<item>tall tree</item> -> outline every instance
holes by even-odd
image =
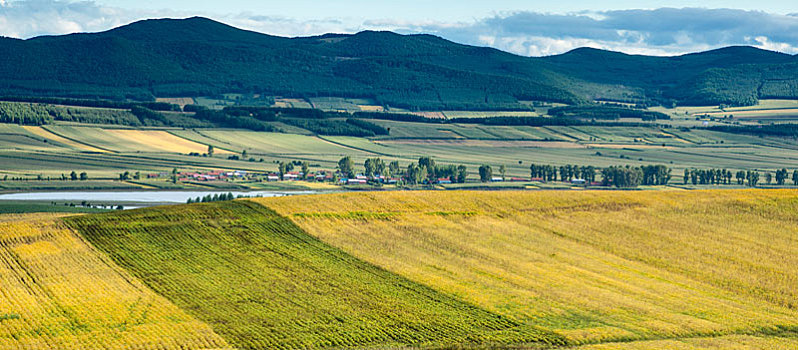
[[[459,183],[465,183],[467,176],[467,167],[464,165],[460,165],[457,167],[457,171],[456,182]],[[798,171],[796,171],[796,174],[798,174]]]
[[[364,163],[365,175],[365,176],[369,177],[373,177],[375,173],[375,166],[374,159],[370,158],[367,158]]]
[[[481,182],[490,182],[493,176],[492,173],[492,169],[490,165],[483,165],[479,167],[479,173]]]
[[[401,168],[399,162],[397,161],[391,161],[388,167],[390,174],[385,176],[396,176],[400,175]]]
[[[346,156],[342,158],[341,158],[338,163],[338,168],[341,173],[345,176],[350,177],[354,177],[354,162],[351,158],[350,156]]]
[[[286,163],[281,161],[278,166],[278,169],[280,180],[284,180],[284,177],[287,172],[288,172],[287,165]]]

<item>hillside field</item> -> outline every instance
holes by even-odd
[[[565,344],[560,336],[479,308],[359,260],[308,235],[289,220],[254,202],[237,201],[185,206],[162,207],[103,215],[68,218],[67,222],[95,246],[154,290],[202,321],[206,322],[233,346],[246,349],[284,349],[377,346],[383,347],[410,346],[438,347],[460,344]]]
[[[365,192],[253,199],[86,214],[3,214],[0,222],[0,347],[12,349],[82,348],[193,349],[216,348],[266,349],[387,348],[661,349],[794,349],[798,344],[798,229],[798,194],[793,190],[719,190],[711,191],[548,191],[544,192],[446,191]]]
[[[373,194],[342,194],[257,200],[291,219],[307,232],[366,261],[519,322],[549,329],[575,343],[587,343],[734,335],[774,334],[784,330],[795,332],[798,321],[797,239],[798,197],[794,191],[669,191],[665,192],[444,192],[397,192]]]
[[[197,320],[148,288],[129,273],[115,265],[74,231],[67,229],[54,214],[30,214],[26,215],[0,215],[0,349],[98,349],[143,348],[174,349],[225,348],[228,344],[207,325]]]

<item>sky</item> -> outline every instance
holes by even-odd
[[[191,1],[111,0],[78,1],[66,0],[0,0],[0,35],[24,39],[36,36],[101,31],[147,18],[204,16],[238,27],[274,35],[289,36],[317,35],[330,32],[353,33],[364,30],[389,30],[405,34],[416,33],[434,34],[460,43],[493,47],[525,56],[542,56],[562,53],[578,47],[593,47],[635,54],[674,55],[734,45],[747,45],[798,55],[798,1],[758,1],[716,0],[692,1],[656,1],[636,0],[593,1],[579,0],[563,1],[497,0],[486,1],[418,0],[389,1],[383,0],[331,0],[321,1],[299,0],[282,1],[260,0]]]

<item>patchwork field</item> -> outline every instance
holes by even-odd
[[[58,222],[57,217],[50,214],[0,216],[0,349],[66,349],[157,348],[162,349],[225,348],[228,344],[207,325],[196,320],[162,297],[153,292],[92,247],[81,237]]]

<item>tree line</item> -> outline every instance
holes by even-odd
[[[622,118],[632,118],[639,119],[646,121],[667,120],[671,119],[669,115],[663,113],[641,109],[630,108],[619,105],[579,105],[577,106],[568,106],[552,108],[548,110],[548,114],[555,117],[566,117],[587,119],[610,120],[616,120]]]
[[[775,184],[781,186],[785,185],[791,179],[794,185],[798,186],[798,170],[794,170],[792,174],[785,168],[776,171],[775,176],[770,172],[765,172],[764,176],[757,170],[739,170],[733,173],[731,170],[723,169],[694,169],[684,169],[683,180],[683,184],[702,185],[725,185],[734,184],[755,187],[760,184],[763,176],[765,181],[769,186],[775,179]]]
[[[15,102],[20,102],[69,106],[102,108],[121,109],[130,109],[136,106],[144,107],[152,110],[165,111],[181,111],[180,106],[164,102],[149,102],[145,101],[137,102],[132,102],[97,99],[81,99],[69,98],[47,97],[23,96],[1,96],[0,101]]]
[[[229,201],[233,200],[237,198],[244,198],[240,195],[237,197],[231,193],[223,194],[212,194],[214,195],[209,194],[205,196],[195,198],[190,198],[187,200],[187,204],[198,203],[218,202],[221,201]]]
[[[386,178],[398,177],[407,183],[412,185],[437,183],[441,179],[447,179],[453,183],[464,183],[468,175],[468,170],[465,165],[437,164],[433,158],[424,156],[419,158],[417,162],[411,163],[403,168],[397,160],[386,164],[380,157],[366,159],[363,166],[364,170],[363,175],[371,179],[377,176],[382,176]],[[357,172],[354,162],[350,156],[345,156],[339,160],[337,169],[341,176],[349,178],[355,177]]]

